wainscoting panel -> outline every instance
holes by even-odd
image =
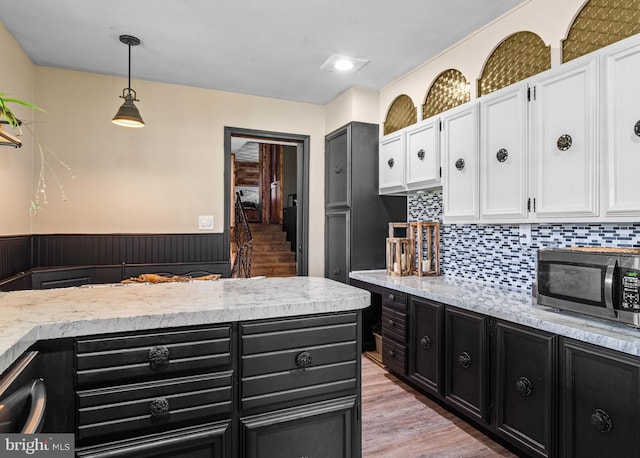
[[[28,271],[31,267],[31,235],[25,235],[23,236],[14,236],[0,237],[0,279],[7,278],[24,271]]]

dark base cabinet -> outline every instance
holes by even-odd
[[[288,458],[311,457],[334,458],[350,458],[359,456],[360,445],[354,443],[353,432],[356,428],[357,412],[357,398],[353,396],[347,398],[291,409],[241,419],[242,441],[245,447],[242,456],[246,458],[269,458],[273,457]]]
[[[494,376],[492,399],[495,415],[494,428],[497,434],[536,457],[545,457],[554,456],[555,433],[556,427],[555,420],[556,402],[555,398],[557,338],[550,334],[506,322],[492,321]]]
[[[442,336],[442,318],[444,308],[443,304],[419,298],[411,297],[409,301],[409,332],[410,350],[408,374],[410,380],[416,385],[435,395],[440,395],[442,391],[442,372],[441,368]]]
[[[487,317],[468,311],[451,307],[445,307],[445,349],[444,368],[445,372],[444,393],[446,402],[475,420],[485,423],[488,421],[487,410],[487,390],[488,386],[487,367],[488,362],[487,347]]]
[[[561,415],[562,423],[561,446],[563,446],[563,457],[640,457],[640,435],[637,430],[640,423],[640,361],[636,358],[598,347],[562,338],[561,349],[561,364],[563,369],[561,375]]]
[[[382,293],[382,334],[383,338],[382,347],[382,360],[389,370],[402,376],[406,376],[407,334],[406,321],[407,323],[407,295],[403,293],[389,290]]]
[[[200,427],[174,431],[169,433],[157,434],[136,438],[132,440],[109,443],[94,447],[77,449],[76,454],[77,458],[111,458],[115,457],[122,458],[225,458],[229,456],[230,433],[230,422],[221,422],[216,424],[206,425]]]

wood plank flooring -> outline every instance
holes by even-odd
[[[421,457],[456,458],[467,458],[512,457],[516,456],[440,406],[404,383],[363,355],[362,363],[362,458],[417,458]]]

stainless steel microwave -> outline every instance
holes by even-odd
[[[640,249],[627,248],[576,247],[574,248],[545,248],[538,250],[537,261],[537,304],[625,323],[640,328]]]

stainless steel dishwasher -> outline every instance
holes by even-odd
[[[47,395],[44,381],[38,377],[37,351],[31,351],[26,353],[10,367],[0,380],[0,433],[17,433],[30,434],[39,433],[42,429],[45,417]]]

